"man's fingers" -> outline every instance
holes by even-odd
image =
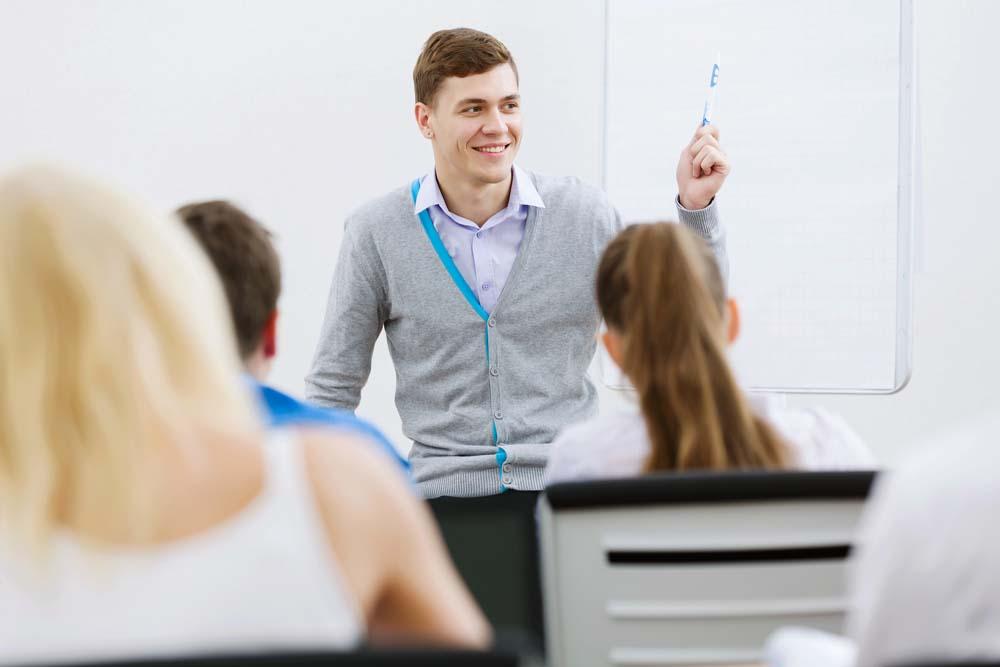
[[[693,164],[695,168],[695,177],[702,176],[706,176],[712,173],[713,169],[716,169],[722,173],[726,173],[728,166],[728,162],[724,154],[719,149],[714,146],[705,146],[693,160]]]
[[[686,150],[686,157],[691,158],[691,177],[696,178],[711,174],[714,167],[724,171],[728,168],[728,163],[719,143],[720,131],[713,125],[699,126]]]
[[[704,158],[701,164],[702,173],[705,177],[711,174],[715,165],[716,165],[718,161],[717,156],[713,154],[710,154]]]
[[[714,155],[718,150],[712,146],[704,146],[693,159],[693,163],[695,170],[695,177],[699,177],[711,173],[712,166],[715,162]]]
[[[704,136],[708,135],[713,136],[717,141],[720,137],[720,133],[717,127],[710,124],[698,127],[694,135],[692,142],[693,143]]]
[[[692,156],[697,156],[705,146],[713,146],[720,149],[720,146],[717,138],[711,134],[706,134],[694,141],[689,150]]]
[[[731,166],[727,154],[720,150],[714,165],[713,166],[714,171],[718,172],[725,175],[729,174],[731,170]]]

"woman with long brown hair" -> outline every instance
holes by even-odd
[[[635,387],[639,413],[611,414],[566,429],[554,444],[546,474],[548,483],[567,479],[633,475],[644,472],[693,470],[866,467],[874,463],[865,445],[842,420],[822,410],[779,410],[764,401],[750,399],[741,389],[727,359],[727,347],[739,334],[739,313],[734,299],[727,298],[723,277],[706,243],[681,226],[672,223],[632,224],[608,245],[597,269],[596,296],[607,330],[602,338],[608,353]]]

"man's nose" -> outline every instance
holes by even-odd
[[[484,134],[494,135],[499,134],[505,134],[508,128],[507,124],[502,114],[499,109],[494,109],[490,114],[486,120],[482,130]]]

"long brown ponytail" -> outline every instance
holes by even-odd
[[[776,468],[788,465],[788,449],[770,426],[753,413],[727,362],[725,332],[726,295],[722,277],[710,249],[701,239],[677,223],[654,223],[629,226],[607,246],[597,271],[597,301],[607,326],[622,337],[622,369],[638,392],[640,408],[653,446],[646,471],[668,470],[750,468]]]

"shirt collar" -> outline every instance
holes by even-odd
[[[523,205],[544,208],[544,203],[529,174],[514,164],[513,169],[512,186],[507,208]],[[444,210],[448,210],[443,195],[440,190],[434,170],[422,177],[420,190],[414,205],[414,213],[418,214],[436,204]]]
[[[414,213],[418,214],[427,209],[435,205],[445,208],[445,203],[443,195],[440,190],[436,179],[434,169],[422,178],[420,188],[414,206]]]
[[[530,175],[515,164],[513,167],[513,181],[510,199],[511,203],[515,202],[520,205],[524,205],[541,208],[545,208],[544,202],[538,192]]]

